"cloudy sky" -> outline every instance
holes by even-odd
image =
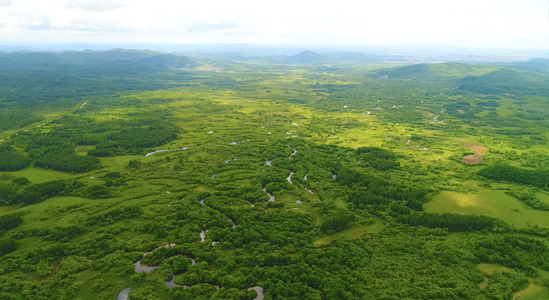
[[[276,44],[356,45],[437,45],[477,47],[549,49],[549,0],[350,0],[279,0],[275,1],[215,0],[0,0],[0,44],[73,42],[80,43],[167,43],[172,44],[231,43]]]

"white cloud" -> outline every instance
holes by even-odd
[[[0,0],[0,7],[4,7],[13,5],[14,3],[14,1],[12,0]]]
[[[0,11],[0,19],[4,22],[0,34],[0,43],[12,40],[74,42],[126,42],[201,43],[221,42],[226,43],[261,43],[332,44],[433,44],[467,46],[524,47],[549,47],[549,22],[547,17],[548,3],[544,0],[463,0],[458,2],[427,0],[400,0],[366,1],[341,0],[335,1],[289,0],[267,1],[223,0],[182,1],[170,0],[40,0],[19,0],[15,2],[0,0],[0,4],[13,3]]]
[[[115,0],[66,0],[62,2],[67,8],[72,9],[77,9],[87,11],[105,11],[112,10],[124,7],[128,5],[127,1]]]

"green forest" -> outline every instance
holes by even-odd
[[[109,51],[0,53],[0,299],[315,299],[549,299],[549,69],[527,69],[523,63],[417,63],[378,56],[347,53],[324,54],[307,51],[294,55],[216,58],[118,49]]]

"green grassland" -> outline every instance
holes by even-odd
[[[0,131],[0,155],[14,158],[0,168],[0,221],[0,299],[111,299],[128,287],[130,299],[255,299],[254,286],[263,288],[265,299],[543,299],[549,292],[549,178],[540,178],[549,167],[547,100],[541,88],[528,91],[528,81],[545,80],[545,75],[524,74],[501,67],[452,63],[403,66],[399,63],[313,62],[251,61],[226,63],[222,69],[213,64],[165,67],[174,60],[163,57],[163,67],[146,65],[145,71],[129,71],[103,77],[71,73],[76,92],[62,85],[71,96],[60,103],[47,93],[39,110],[25,102],[16,107],[9,99],[0,99],[8,108],[42,117]],[[487,146],[479,165],[462,164],[463,157],[475,153],[465,145]],[[517,76],[510,95],[499,92],[502,82],[511,76]],[[502,178],[495,172],[502,166],[512,166],[516,176]],[[135,262],[156,267],[150,272],[135,272]],[[92,78],[97,91],[81,90]],[[529,175],[540,179],[529,185]],[[492,81],[494,87],[479,88]]]
[[[543,227],[549,227],[549,223],[548,212],[535,210],[511,196],[506,194],[502,191],[481,189],[477,192],[471,193],[461,193],[449,191],[444,191],[437,195],[428,203],[424,207],[426,211],[439,213],[446,212],[451,212],[463,214],[481,214],[501,219],[511,224],[521,227],[537,225]]]

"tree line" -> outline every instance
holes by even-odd
[[[506,181],[526,185],[530,185],[547,190],[549,190],[549,169],[533,170],[525,169],[517,167],[506,165],[495,165],[486,167],[478,172],[478,175],[490,179],[500,181]]]
[[[505,225],[504,222],[494,218],[480,215],[465,215],[450,213],[445,213],[441,214],[437,213],[426,213],[414,213],[405,215],[401,215],[396,218],[397,222],[411,225],[412,226],[424,226],[432,228],[446,228],[450,231],[477,231],[486,229],[491,230],[495,227]]]
[[[69,195],[79,188],[83,186],[83,184],[75,180],[55,180],[47,182],[30,185],[19,191],[12,185],[0,184],[0,205],[10,205],[15,204],[26,205],[43,201],[52,197],[64,195]]]

